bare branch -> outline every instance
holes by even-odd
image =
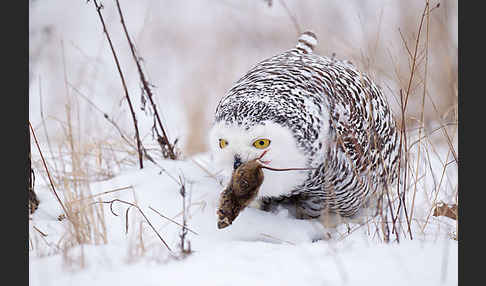
[[[164,152],[164,146],[167,146],[168,150],[168,154],[170,159],[175,160],[176,158],[173,147],[168,138],[162,123],[156,106],[153,100],[153,95],[145,76],[140,63],[140,58],[137,54],[133,43],[130,38],[124,19],[120,4],[118,0],[116,0],[118,10],[125,35],[129,44],[132,55],[135,62],[137,66],[138,71],[143,88],[149,99],[154,112],[155,117],[160,128],[162,132],[162,140],[159,139],[160,134],[157,139],[161,146]],[[155,129],[157,133],[158,134],[157,128]]]
[[[125,94],[133,120],[135,130],[135,134],[137,142],[137,147],[138,151],[140,168],[143,169],[143,161],[142,144],[140,139],[138,125],[136,117],[132,103],[130,99],[127,87],[124,76],[122,72],[120,64],[112,42],[104,21],[103,17],[101,13],[102,5],[98,4],[97,0],[92,0],[99,16],[99,18],[103,27],[104,32],[108,41],[115,61]]]
[[[29,125],[35,141],[37,147],[41,157],[44,167],[46,170],[49,180],[51,186],[54,194],[56,198],[64,212],[66,216],[69,220],[69,216],[67,211],[64,205],[58,195],[55,189],[54,184],[49,171],[42,152],[39,145],[38,141],[33,128],[29,120]]]

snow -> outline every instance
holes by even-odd
[[[339,229],[333,231],[325,228],[316,220],[297,220],[289,217],[283,212],[276,214],[264,212],[253,208],[247,208],[230,227],[220,230],[216,228],[216,209],[218,196],[223,187],[216,178],[208,175],[198,164],[210,168],[210,158],[208,154],[202,154],[184,161],[162,161],[158,166],[151,164],[140,170],[134,166],[110,180],[89,184],[92,194],[129,186],[134,187],[100,196],[105,202],[116,198],[137,203],[175,254],[170,254],[147,224],[144,224],[143,238],[145,245],[145,253],[139,256],[131,254],[138,234],[138,223],[144,219],[137,210],[132,208],[129,214],[129,232],[125,234],[125,211],[128,206],[115,202],[112,209],[118,216],[112,214],[107,204],[104,210],[108,234],[108,244],[76,246],[65,253],[38,241],[30,252],[29,263],[29,273],[30,285],[248,285],[456,285],[458,280],[457,267],[457,242],[446,235],[453,225],[448,218],[432,218],[437,221],[441,220],[446,227],[437,229],[432,227],[433,235],[418,235],[412,240],[405,238],[400,243],[392,242],[387,244],[373,239],[373,231],[367,232],[368,227],[350,226],[354,230],[350,235]],[[69,223],[67,219],[58,222],[57,217],[62,211],[47,187],[38,192],[42,202],[30,221],[31,237],[40,236],[31,228],[36,227],[47,234],[46,240],[54,244],[59,240]],[[197,234],[187,232],[187,239],[190,243],[192,253],[181,259],[179,246],[181,227],[160,217],[150,207],[181,223],[181,217],[175,217],[182,209],[182,201],[179,191],[179,175],[185,181],[188,205],[187,226]],[[331,232],[331,239],[313,241],[324,236],[326,232]],[[79,267],[77,262],[84,256],[84,268]],[[75,262],[67,263],[66,256]],[[50,255],[38,255],[50,251]]]
[[[35,189],[41,203],[29,222],[29,285],[81,285],[85,286],[130,285],[458,285],[458,242],[450,237],[457,234],[457,222],[446,217],[434,217],[430,213],[435,202],[457,203],[457,168],[446,144],[429,143],[434,139],[444,139],[442,132],[437,131],[412,148],[409,177],[412,182],[407,192],[406,205],[410,207],[416,190],[411,227],[413,238],[407,236],[406,223],[400,225],[400,243],[396,242],[393,233],[389,243],[382,242],[377,233],[376,220],[362,226],[355,224],[343,225],[336,229],[327,229],[317,220],[295,220],[282,211],[276,214],[247,207],[226,229],[217,229],[216,209],[219,195],[224,187],[209,154],[194,152],[181,161],[157,160],[157,166],[146,160],[144,168],[140,170],[131,149],[121,143],[120,135],[86,99],[91,100],[129,135],[133,127],[113,59],[91,1],[36,0],[29,2],[29,119],[36,132],[62,201],[67,202],[72,187],[62,175],[71,176],[70,156],[66,140],[67,117],[72,116],[73,131],[79,154],[85,154],[79,166],[86,172],[87,183],[80,181],[79,189],[105,202],[117,199],[137,204],[174,253],[169,252],[137,209],[132,207],[128,213],[128,232],[126,216],[128,205],[118,202],[102,205],[107,241],[76,245],[68,219],[58,220],[63,211],[51,190],[34,145],[31,150],[36,178]],[[178,139],[182,148],[206,139],[191,135],[207,130],[218,101],[237,79],[257,62],[295,45],[295,31],[287,13],[278,0],[269,8],[265,1],[192,1],[126,0],[121,2],[130,33],[143,59],[148,79],[154,86],[156,103],[171,140]],[[408,80],[408,59],[398,29],[402,27],[406,38],[414,35],[424,3],[419,0],[406,4],[413,20],[402,18],[403,6],[392,1],[326,1],[287,1],[287,5],[296,15],[303,29],[313,30],[320,38],[315,52],[349,60],[363,67],[372,66],[370,71],[386,90],[394,110],[398,110],[396,96],[400,87],[395,68],[405,69]],[[441,8],[432,13],[430,52],[428,91],[439,108],[450,101],[437,96],[450,93],[439,88],[454,86],[454,69],[457,64],[457,5],[452,1],[441,1]],[[118,54],[136,110],[145,146],[150,149],[152,118],[150,114],[141,112],[140,87],[137,73],[121,28],[114,3],[104,0],[103,12]],[[179,247],[181,227],[156,214],[152,209],[182,224],[182,202],[180,180],[186,182],[187,224],[191,231],[185,236],[192,252],[184,258]],[[452,126],[449,134],[457,151],[457,131]],[[411,103],[407,110],[413,118],[418,109]],[[417,146],[422,148],[420,164],[416,164]],[[426,130],[434,130],[443,123],[433,122]],[[402,22],[409,22],[413,27],[406,30]],[[54,152],[46,141],[48,132]],[[371,63],[362,62],[363,57],[370,58]]]

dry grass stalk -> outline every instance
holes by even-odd
[[[186,187],[185,180],[180,176],[179,175],[180,187],[181,185],[180,190],[179,192],[182,198],[182,213],[183,213],[181,233],[179,237],[180,237],[180,246],[182,258],[184,258],[184,257],[192,252],[191,248],[190,241],[186,241],[186,237],[188,229],[186,226],[187,225],[186,200]]]
[[[217,181],[220,186],[224,186],[221,178],[219,178],[214,174],[208,170],[205,166],[193,158],[190,158],[191,162],[192,162],[198,167],[202,170],[209,176],[215,180]]]
[[[412,80],[417,77],[417,67],[422,63],[425,67],[425,79],[419,82],[425,86],[422,95],[421,115],[420,122],[424,122],[424,109],[427,84],[427,72],[429,32],[429,22],[430,12],[439,6],[438,4],[430,10],[429,4],[428,0],[421,15],[418,34],[415,40],[415,45],[414,49],[410,49],[406,42],[401,30],[399,30],[404,46],[409,57],[410,69],[410,73],[407,80],[406,93],[401,89],[399,102],[400,110],[400,119],[396,122],[400,122],[401,126],[400,130],[401,134],[400,143],[400,157],[399,166],[402,171],[397,187],[397,191],[394,195],[386,190],[384,193],[388,203],[389,212],[385,212],[383,208],[383,198],[379,198],[378,208],[379,220],[372,219],[367,222],[368,229],[370,229],[370,222],[376,226],[375,236],[380,228],[385,242],[389,240],[389,234],[395,234],[396,241],[399,241],[398,231],[406,231],[409,235],[410,239],[413,239],[411,223],[412,223],[415,195],[412,199],[412,208],[410,214],[406,202],[405,196],[411,186],[416,186],[418,181],[424,178],[425,174],[420,177],[418,172],[419,168],[418,161],[414,170],[411,166],[410,153],[411,146],[418,143],[419,147],[423,144],[422,139],[427,138],[432,132],[428,134],[422,135],[422,130],[419,131],[419,140],[415,141],[409,146],[407,140],[408,137],[406,125],[407,115],[407,104],[412,93]],[[421,31],[426,24],[427,33],[425,41],[425,55],[419,54],[419,43],[422,43]],[[392,224],[392,229],[387,228],[390,221]],[[402,222],[406,224],[406,230],[403,229]],[[414,182],[410,181],[412,177],[416,178]],[[405,217],[402,221],[402,211]],[[391,220],[386,219],[391,214]],[[417,158],[420,162],[420,153]],[[418,128],[423,129],[423,124]],[[409,167],[413,172],[408,171]],[[449,125],[454,125],[454,122]]]
[[[296,31],[298,37],[302,32],[302,30],[300,25],[295,16],[292,12],[288,7],[285,2],[285,0],[279,0],[281,4],[284,8],[292,23],[293,24]],[[269,6],[271,6],[271,2],[269,2]]]
[[[157,135],[157,140],[161,146],[163,154],[167,153],[167,157],[173,160],[177,159],[174,149],[173,145],[169,140],[160,118],[156,105],[153,100],[153,96],[152,91],[150,87],[150,83],[146,79],[146,77],[141,67],[140,58],[137,54],[133,43],[130,38],[125,22],[123,14],[118,0],[116,0],[116,3],[122,26],[127,40],[131,51],[132,56],[136,64],[137,68],[144,91],[150,102],[157,122],[162,133],[161,137],[155,125],[153,127]]]
[[[75,239],[76,245],[89,244],[103,244],[107,243],[107,235],[103,207],[94,205],[89,190],[89,184],[81,182],[73,183],[67,180],[64,180],[64,184],[65,190],[64,194],[66,199],[66,206],[70,215],[72,224],[69,230],[71,237]]]
[[[126,214],[126,232],[128,232],[128,212],[131,207],[133,207],[137,209],[154,232],[161,241],[165,247],[169,250],[170,254],[173,254],[172,250],[152,224],[145,214],[138,205],[123,200],[117,199],[112,199],[114,200],[106,201],[99,201],[94,203],[103,204],[109,204],[110,206],[110,211],[111,211],[113,215],[118,216],[113,210],[113,205],[116,201],[117,202],[128,205],[129,206],[126,211],[125,216]]]
[[[405,124],[406,104],[408,96],[404,99],[403,93],[400,88],[401,120],[401,126],[399,154],[399,163],[398,167],[400,171],[399,173],[397,187],[397,196],[399,199],[399,205],[393,221],[394,226],[397,219],[400,215],[400,212],[402,205],[405,212],[406,219],[408,228],[408,232],[410,236],[410,239],[413,239],[409,221],[405,198],[406,192],[408,168],[409,156],[409,152],[403,152],[403,150],[407,150],[407,134]],[[403,184],[404,188],[400,193],[400,189],[401,181],[400,183],[401,173],[402,169],[404,174]],[[410,76],[411,80],[413,77],[413,68]],[[404,158],[404,162],[402,162]]]
[[[430,32],[429,30],[430,20],[430,14],[429,1],[427,1],[427,21],[426,25],[425,58],[425,63],[424,78],[425,78],[423,86],[423,90],[421,106],[419,134],[418,135],[419,139],[418,140],[417,157],[416,161],[417,163],[415,171],[415,177],[417,178],[418,176],[419,165],[421,156],[421,141],[423,128],[424,116],[425,98],[427,87],[427,82],[428,60],[428,52]],[[413,194],[411,207],[409,225],[413,217],[413,214],[417,189],[417,179],[414,185],[414,189]],[[403,36],[402,39],[403,41]]]
[[[104,118],[112,125],[113,125],[122,138],[128,145],[136,150],[137,150],[137,146],[134,145],[127,137],[127,136],[122,130],[116,122],[106,113],[102,110],[85,95],[78,89],[74,86],[72,84],[68,83],[71,88],[79,95],[88,102],[88,104],[94,108],[101,113],[102,113]]]
[[[291,245],[295,246],[296,244],[293,242],[286,240],[281,239],[271,235],[263,233],[261,233],[259,234],[263,236],[279,242],[283,242],[288,244]]]
[[[421,148],[420,141],[422,137],[422,123],[419,129],[419,141],[417,156],[417,164],[415,168],[415,181],[410,214],[409,216],[405,197],[409,183],[408,172],[410,161],[410,154],[409,150],[406,118],[408,101],[412,93],[412,82],[417,72],[419,44],[421,39],[421,35],[425,21],[426,24],[425,55],[423,89],[421,104],[421,113],[420,123],[424,122],[425,97],[427,88],[428,54],[430,15],[431,10],[429,1],[426,1],[424,9],[421,16],[415,41],[415,45],[412,53],[405,40],[401,31],[399,30],[400,35],[409,58],[411,64],[409,76],[405,94],[400,88],[400,123],[401,127],[399,168],[402,170],[403,180],[399,175],[399,181],[397,185],[397,195],[399,199],[399,203],[396,215],[394,221],[399,217],[399,213],[402,207],[405,213],[405,217],[407,224],[407,230],[412,240],[411,222],[413,217],[413,210],[415,206],[416,185],[417,181],[421,153],[420,152]],[[400,191],[400,186],[404,187]]]
[[[29,241],[31,246],[30,250],[35,252],[38,257],[44,257],[48,255],[57,254],[61,252],[59,246],[47,240],[48,234],[41,230],[37,227],[31,223],[34,232],[29,231]]]
[[[188,227],[186,226],[188,225],[181,224],[174,220],[162,214],[158,211],[150,206],[149,205],[149,209],[150,209],[156,213],[163,218],[187,230],[196,235],[200,235],[198,233]],[[183,214],[183,212],[180,213]]]
[[[97,12],[100,20],[103,27],[103,30],[109,43],[117,68],[118,72],[120,76],[123,88],[125,93],[125,97],[127,100],[132,117],[135,131],[135,135],[137,143],[137,147],[139,158],[139,162],[140,168],[143,168],[143,161],[142,144],[140,138],[139,132],[138,125],[134,109],[130,98],[125,80],[119,61],[109,34],[104,21],[101,11],[103,7],[102,5],[98,4],[97,0],[93,0],[94,5]]]
[[[68,147],[68,154],[63,153],[63,146],[59,146],[59,158],[62,168],[57,175],[62,186],[66,216],[69,220],[66,231],[61,239],[58,243],[59,248],[66,266],[82,268],[86,266],[84,250],[84,245],[89,244],[106,244],[108,241],[103,205],[92,205],[92,197],[89,186],[90,182],[90,168],[86,164],[89,158],[81,149],[81,144],[75,140],[73,132],[72,110],[71,106],[72,102],[69,99],[66,108],[66,114],[67,122],[62,126],[65,133],[65,142]],[[76,118],[79,125],[79,118]]]
[[[206,206],[207,206],[207,202],[203,200],[201,201],[195,202],[191,202],[187,208],[188,208],[187,215],[188,218],[193,218],[191,217],[200,211],[204,211]],[[180,211],[180,212],[173,216],[172,218],[164,217],[166,219],[170,221],[164,225],[166,226],[171,223],[175,223],[175,219],[183,215],[183,211]],[[193,206],[199,206],[199,208],[195,209],[192,213],[188,210]],[[192,232],[187,226],[186,227],[187,229]],[[177,223],[179,226],[183,226],[181,225]],[[198,233],[194,233],[197,234],[198,236]]]
[[[34,225],[33,224],[33,228],[43,237],[46,237],[49,236],[40,230]]]
[[[411,93],[411,87],[414,76],[416,71],[417,55],[423,23],[426,15],[429,15],[429,1],[427,0],[420,20],[412,58],[411,57],[412,64],[407,88],[405,96],[400,88],[401,123],[400,152],[399,169],[404,170],[404,174],[403,185],[407,187],[408,163],[409,152],[405,152],[404,157],[405,162],[402,164],[402,150],[407,150],[407,141],[406,122],[405,117],[407,106],[408,100]],[[400,175],[399,177],[399,181],[397,185],[397,193],[400,198],[400,203],[397,212],[397,218],[402,204],[404,209],[408,228],[408,232],[410,236],[410,239],[413,239],[410,224],[411,219],[409,219],[405,199],[406,189],[402,190],[400,195]],[[428,44],[428,33],[426,43]],[[426,89],[426,85],[424,83],[424,90]],[[427,68],[427,60],[425,65]],[[427,26],[427,32],[428,30],[428,24]],[[407,47],[407,51],[410,53]]]
[[[49,134],[46,123],[46,118],[45,120],[42,96],[42,83],[41,76],[39,76],[39,100],[40,114],[45,138],[51,157],[54,157],[54,155]],[[57,173],[57,165],[55,160],[53,160],[54,172]]]
[[[59,197],[54,186],[54,184],[49,171],[47,167],[47,165],[42,152],[39,145],[38,141],[33,128],[30,122],[29,121],[29,125],[35,141],[37,147],[43,163],[45,169],[49,179],[50,185],[51,183],[52,190],[56,198],[59,203],[65,214],[65,215],[69,217],[66,208]]]
[[[133,187],[131,184],[130,186],[117,188],[115,189],[103,192],[91,195],[87,197],[79,199],[76,200],[71,202],[72,203],[77,202],[88,199],[93,199],[93,198],[107,194],[108,194],[121,191],[123,190],[132,189],[133,191]]]
[[[70,216],[70,224],[68,224],[66,233],[62,241],[61,246],[65,265],[72,267],[84,268],[86,265],[84,250],[84,245],[91,244],[95,245],[108,243],[107,230],[104,214],[103,206],[96,206],[86,197],[89,197],[89,187],[87,182],[76,182],[74,183],[70,180],[64,179],[64,193],[66,200],[66,206]]]

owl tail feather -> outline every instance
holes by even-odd
[[[314,48],[317,44],[317,39],[316,35],[312,32],[311,31],[307,31],[303,33],[302,33],[298,39],[297,43],[295,48],[300,52],[302,53],[309,54],[313,52]]]

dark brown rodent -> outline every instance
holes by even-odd
[[[275,171],[306,170],[314,169],[312,168],[296,168],[278,169],[263,165],[259,160],[266,154],[267,150],[262,153],[258,158],[249,161],[240,165],[237,169],[233,171],[229,185],[224,190],[221,194],[217,212],[218,216],[218,223],[217,225],[219,229],[224,228],[232,224],[232,223],[243,209],[249,205],[256,197],[264,179],[263,169]]]
[[[222,193],[220,198],[219,207],[217,212],[218,216],[218,228],[220,229],[226,227],[231,224],[238,215],[256,196],[260,187],[263,182],[264,176],[261,163],[256,159],[255,159],[241,165],[233,172],[231,180],[229,184]]]

